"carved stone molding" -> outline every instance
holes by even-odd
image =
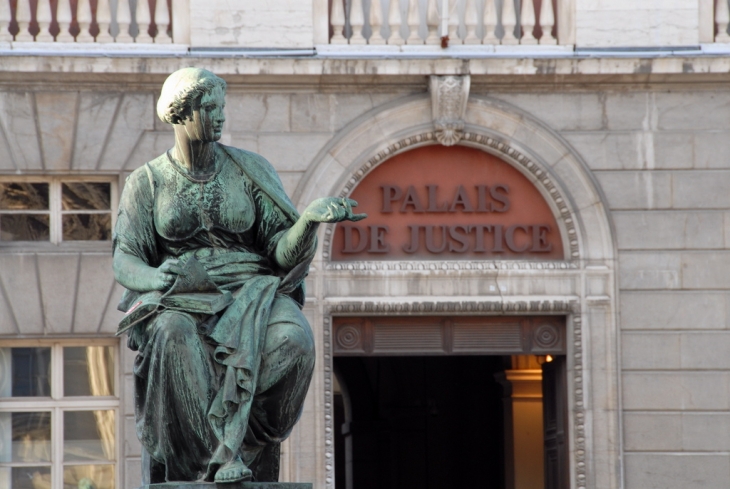
[[[435,129],[435,135],[439,143],[447,146],[451,146],[459,142],[463,136],[465,124],[464,120],[470,88],[470,76],[466,75],[460,76],[441,76],[431,75],[429,84],[432,103],[432,116]]]
[[[497,260],[491,261],[436,261],[415,260],[411,261],[363,261],[341,262],[330,262],[325,266],[325,270],[344,271],[394,271],[407,272],[411,271],[442,272],[448,272],[452,271],[461,272],[472,270],[473,272],[519,270],[574,270],[578,268],[577,263],[560,261]]]
[[[555,347],[560,341],[560,335],[558,330],[553,324],[543,324],[536,328],[533,333],[533,343],[538,347],[544,349],[549,349]]]
[[[336,336],[336,343],[338,347],[346,350],[358,348],[361,342],[361,330],[354,326],[345,326],[338,329]]]
[[[455,316],[451,315],[412,315],[404,316],[382,315],[338,316],[333,319],[333,353],[342,356],[398,356],[412,354],[416,350],[433,354],[462,355],[566,355],[565,330],[565,315],[534,315],[480,314]],[[404,334],[410,338],[407,346],[403,344]]]
[[[481,297],[470,300],[436,301],[369,301],[345,300],[325,305],[328,313],[346,315],[365,314],[369,315],[378,314],[388,315],[413,314],[473,314],[546,313],[575,313],[578,308],[577,298],[574,300],[569,298],[534,300],[514,298],[501,298],[496,295],[493,299]]]
[[[335,477],[334,466],[334,431],[333,386],[333,371],[332,348],[332,325],[331,314],[326,314],[323,320],[323,329],[324,339],[323,343],[324,351],[324,383],[325,389],[324,393],[325,433],[325,481],[327,489],[335,489],[334,481]]]
[[[584,387],[582,325],[582,319],[580,315],[576,314],[572,319],[573,327],[573,374],[572,379],[574,383],[573,388],[572,410],[574,417],[573,424],[572,443],[574,451],[574,467],[573,467],[577,489],[586,489],[587,480],[586,471],[586,451]]]
[[[580,257],[578,234],[575,224],[575,219],[566,203],[566,199],[562,194],[548,174],[536,163],[523,153],[512,147],[506,141],[493,137],[473,132],[464,132],[462,139],[475,147],[489,148],[492,152],[503,155],[510,161],[517,164],[532,175],[537,185],[541,186],[553,202],[558,211],[557,217],[561,218],[567,231],[567,247],[569,251],[569,259],[575,260]],[[346,198],[358,183],[373,169],[391,157],[410,148],[424,145],[434,141],[438,138],[434,132],[426,132],[402,139],[380,151],[354,172],[338,195]],[[328,224],[325,228],[325,237],[323,245],[323,256],[327,262],[331,255],[332,235],[336,225]]]

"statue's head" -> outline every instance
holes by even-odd
[[[225,120],[223,113],[226,82],[221,78],[209,71],[201,68],[188,67],[179,70],[171,74],[164,82],[157,105],[157,115],[164,122],[175,125],[185,125],[191,138],[211,141],[219,139],[222,125]]]

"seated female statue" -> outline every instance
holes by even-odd
[[[159,118],[174,127],[175,147],[131,173],[123,190],[113,240],[115,277],[126,289],[119,308],[129,312],[151,296],[161,300],[190,272],[187,264],[195,262],[215,292],[229,299],[222,309],[214,313],[187,306],[185,301],[166,307],[163,300],[128,329],[128,345],[139,352],[134,365],[137,433],[150,458],[150,482],[179,481],[232,482],[249,479],[275,482],[278,478],[279,443],[288,436],[300,415],[314,366],[314,343],[310,326],[300,310],[304,301],[303,280],[315,252],[318,223],[363,219],[365,215],[352,213],[353,200],[338,198],[315,199],[299,216],[272,166],[258,154],[219,144],[224,117],[226,83],[211,72],[193,67],[174,72],[164,83],[157,108]]]

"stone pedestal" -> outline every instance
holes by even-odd
[[[313,489],[312,483],[295,483],[273,482],[244,482],[220,484],[200,482],[169,482],[165,483],[147,484],[143,485],[138,489]]]

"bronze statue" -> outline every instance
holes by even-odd
[[[175,147],[131,173],[123,190],[113,240],[115,277],[126,289],[119,308],[127,313],[118,332],[128,332],[128,347],[139,352],[134,365],[137,433],[150,458],[150,482],[181,481],[235,482],[243,480],[278,481],[279,443],[288,436],[299,417],[314,367],[314,343],[310,326],[300,310],[304,301],[304,279],[316,248],[316,232],[320,222],[357,221],[367,216],[352,212],[353,200],[331,197],[314,200],[300,216],[287,196],[273,167],[260,155],[219,144],[224,118],[225,81],[205,69],[185,68],[170,75],[163,85],[157,108],[158,117],[174,127]]]

